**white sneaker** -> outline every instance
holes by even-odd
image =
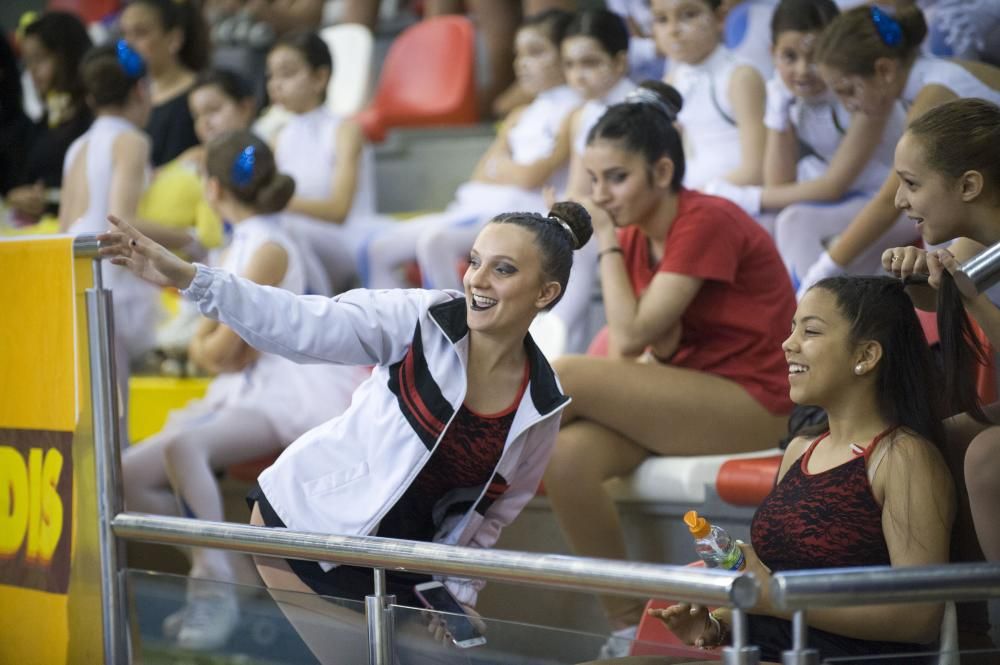
[[[628,656],[633,642],[637,636],[638,624],[621,629],[612,632],[610,636],[604,644],[598,654],[597,660],[605,660],[624,657]]]
[[[186,613],[186,604],[185,606],[167,616],[162,623],[162,630],[163,636],[169,640],[175,640],[178,635]]]
[[[182,612],[182,617],[177,635],[177,643],[179,647],[190,650],[203,651],[211,651],[219,649],[225,645],[238,624],[239,616],[239,607],[235,591],[226,587],[207,589],[200,589],[189,596],[187,605]]]

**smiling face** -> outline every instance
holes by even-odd
[[[305,113],[320,105],[330,77],[330,72],[326,67],[312,68],[299,50],[285,46],[278,46],[267,55],[267,92],[272,101],[281,105],[293,113]]]
[[[643,222],[649,219],[668,193],[673,172],[673,163],[669,158],[663,157],[654,165],[649,165],[642,154],[624,149],[618,141],[598,139],[587,145],[583,155],[583,163],[591,179],[592,188],[591,197],[595,204],[607,211],[616,226],[623,227]]]
[[[613,56],[606,52],[596,38],[585,36],[574,36],[565,38],[561,45],[562,64],[566,82],[585,99],[599,99],[605,95],[625,73],[626,57],[624,53]]]
[[[534,95],[562,84],[564,80],[559,50],[538,26],[530,26],[519,29],[515,39],[515,50],[514,69],[519,85],[527,92]]]
[[[894,202],[896,207],[916,223],[916,227],[926,243],[937,244],[968,234],[964,224],[962,191],[959,183],[931,168],[926,159],[919,139],[907,131],[897,144],[894,164],[899,182]]]
[[[542,255],[530,230],[510,223],[489,223],[480,232],[470,253],[470,263],[462,280],[467,304],[467,320],[470,330],[495,334],[524,335],[536,314],[544,309],[559,293],[559,283],[546,280],[542,263]]]
[[[206,85],[195,89],[190,94],[188,100],[189,108],[195,124],[195,131],[201,143],[205,144],[224,133],[249,127],[253,114],[253,100],[240,102],[231,98],[215,85]]]
[[[850,340],[850,323],[841,312],[835,294],[821,287],[816,287],[809,290],[800,301],[793,321],[791,335],[781,344],[789,367],[790,398],[796,403],[826,407],[840,398],[855,385],[858,379],[854,369],[861,356]]]
[[[703,0],[653,0],[651,7],[653,15],[653,35],[656,45],[669,59],[690,64],[700,63],[711,54],[720,43],[722,34],[722,22],[716,12]]]
[[[788,89],[796,96],[807,99],[818,97],[826,92],[827,88],[812,59],[812,54],[817,34],[813,32],[805,32],[786,30],[779,34],[772,50],[773,58],[776,70]]]

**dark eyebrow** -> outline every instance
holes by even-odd
[[[821,317],[813,315],[802,317],[801,322],[804,323],[807,321],[813,320],[818,321],[822,323],[827,323]]]

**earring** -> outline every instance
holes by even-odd
[[[856,375],[860,375],[864,372],[865,366],[861,363],[859,363],[855,366],[854,371]]]

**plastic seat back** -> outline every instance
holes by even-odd
[[[662,609],[675,605],[676,601],[657,599],[651,599],[647,603],[640,621],[635,639],[630,650],[630,656],[671,656],[685,658],[700,661],[721,659],[721,651],[717,649],[705,649],[686,645],[677,638],[663,623],[660,619],[648,615],[647,611],[651,609]],[[688,564],[688,567],[704,567],[704,561],[698,560]]]
[[[358,24],[339,24],[322,29],[319,34],[330,50],[333,58],[333,71],[327,91],[327,105],[334,112],[341,115],[353,115],[361,110],[368,101],[374,49],[374,41],[371,31],[365,26]]]
[[[389,127],[467,125],[477,122],[474,73],[474,31],[471,22],[463,16],[442,16],[424,20],[402,32],[389,48],[373,100],[357,117],[370,141],[382,141]]]
[[[122,0],[47,0],[46,11],[64,11],[74,13],[86,24],[98,22],[108,16],[118,12],[123,8]]]

